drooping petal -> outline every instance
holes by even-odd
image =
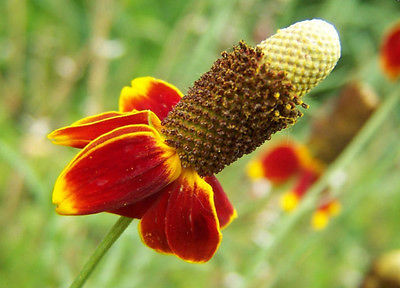
[[[139,112],[127,113],[109,112],[85,118],[78,121],[69,126],[58,129],[49,134],[48,137],[54,144],[69,146],[79,148],[83,148],[90,142],[100,136],[117,128],[124,126],[136,124],[150,124],[152,116],[150,111],[141,111]]]
[[[311,221],[311,225],[314,230],[321,230],[327,227],[331,218],[336,216],[340,213],[341,207],[341,205],[338,199],[325,199],[315,212],[313,213]]]
[[[160,253],[169,254],[173,253],[170,248],[167,239],[165,230],[166,218],[166,211],[168,206],[168,202],[170,195],[170,191],[172,187],[176,183],[171,183],[159,193],[161,195],[158,199],[144,214],[139,224],[139,231],[142,240],[146,245]]]
[[[114,210],[108,211],[108,212],[119,215],[132,218],[141,219],[145,213],[149,210],[150,207],[154,205],[157,201],[161,195],[161,191],[151,195],[143,199],[123,207]]]
[[[325,199],[321,205],[318,208],[319,211],[325,211],[328,215],[332,216],[336,216],[340,213],[341,209],[341,205],[338,199],[333,199],[327,200]]]
[[[383,41],[380,53],[381,65],[383,70],[390,79],[395,80],[400,76],[400,22],[390,29],[390,30],[385,37]]]
[[[186,261],[191,262],[207,262],[214,254],[218,248],[222,237],[219,228],[219,224],[213,198],[213,194],[211,186],[204,181],[195,171],[184,169],[180,177],[172,185],[166,213],[166,228],[165,230],[168,243],[171,250],[174,254]]]
[[[237,216],[236,210],[230,202],[229,199],[223,189],[217,178],[213,175],[214,176],[205,177],[204,179],[212,188],[214,195],[214,202],[219,222],[221,229],[222,229],[229,225]]]
[[[292,143],[283,143],[266,152],[260,159],[263,167],[264,176],[273,183],[277,184],[281,183],[285,181],[299,171],[300,167],[300,162],[297,153],[296,146]]]
[[[166,117],[169,111],[179,102],[183,95],[176,87],[164,81],[150,77],[141,77],[134,79],[131,83],[131,87],[124,87],[121,92],[119,103],[120,111],[127,112],[135,110],[150,110],[153,112],[162,120]]]
[[[319,172],[311,169],[303,169],[300,173],[295,183],[293,188],[288,192],[284,194],[281,198],[280,204],[283,211],[290,212],[294,210],[297,206],[302,197],[306,194],[309,189],[318,179],[320,175]]]
[[[264,172],[263,163],[258,159],[257,159],[249,162],[246,167],[246,171],[249,178],[253,180],[256,180],[264,178]]]
[[[100,145],[104,143],[106,141],[126,134],[138,132],[148,132],[153,133],[157,135],[157,134],[153,128],[147,125],[139,124],[135,125],[133,125],[123,126],[115,129],[109,132],[104,134],[99,137],[93,141],[89,142],[89,144],[85,146],[81,152],[71,161],[71,163],[76,161],[82,157],[85,156],[87,151],[89,151],[95,147]]]
[[[312,216],[311,223],[313,229],[319,231],[317,230],[322,230],[327,227],[327,226],[329,222],[330,218],[327,212],[327,211],[318,210],[314,212]]]
[[[327,206],[328,212],[331,216],[336,216],[340,214],[342,207],[341,208],[341,204],[338,199],[333,199],[333,200],[329,202]]]
[[[157,131],[145,125],[133,125],[117,129],[101,136],[85,147],[70,163],[64,170],[56,181],[53,194],[53,203],[57,204],[57,212],[66,215],[76,215],[89,214],[117,209],[145,198],[159,191],[173,181],[179,176],[181,169],[179,157],[172,148],[164,144]],[[142,131],[147,129],[152,131]]]
[[[91,116],[86,117],[79,120],[71,124],[70,126],[76,126],[84,124],[91,123],[99,121],[118,116],[124,115],[124,113],[122,112],[113,111],[109,111],[103,113]]]
[[[293,191],[289,191],[282,195],[280,202],[281,209],[286,212],[290,212],[294,210],[298,205],[300,199],[298,195]]]
[[[300,199],[308,190],[318,179],[320,175],[319,171],[315,171],[311,169],[305,169],[301,171],[299,176],[295,184],[293,191]]]

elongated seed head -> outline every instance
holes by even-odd
[[[183,167],[195,169],[201,176],[211,175],[220,171],[226,166],[242,156],[251,152],[271,137],[271,135],[295,123],[302,114],[298,108],[299,106],[308,107],[299,98],[326,77],[335,65],[340,55],[339,39],[333,26],[321,20],[312,20],[300,22],[280,31],[254,48],[242,42],[230,52],[223,52],[222,57],[215,62],[209,71],[201,76],[188,91],[188,92],[163,121],[163,133],[166,138],[166,143],[177,150]]]
[[[302,96],[324,79],[332,70],[340,57],[341,48],[338,34],[334,26],[325,21],[318,19],[314,19],[296,23],[284,29],[279,30],[276,34],[257,45],[262,50],[264,57],[264,61],[269,64],[270,69],[278,72],[285,71],[287,79],[291,82],[298,96]]]

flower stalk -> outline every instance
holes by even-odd
[[[105,254],[120,236],[126,229],[133,220],[133,218],[129,218],[127,217],[121,216],[103,239],[89,259],[73,282],[70,286],[70,288],[79,288],[83,286],[88,278],[94,270],[102,258]]]

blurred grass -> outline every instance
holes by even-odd
[[[0,20],[0,230],[0,287],[67,287],[117,217],[107,214],[79,217],[62,217],[55,214],[51,201],[52,186],[59,172],[77,151],[71,149],[52,146],[44,137],[50,130],[65,125],[91,113],[116,109],[120,89],[135,77],[149,75],[165,79],[185,91],[191,83],[207,70],[222,50],[228,49],[242,39],[251,44],[257,43],[278,28],[307,18],[323,18],[335,24],[341,36],[343,51],[342,59],[330,77],[306,99],[311,108],[296,126],[280,134],[303,138],[307,133],[311,116],[325,100],[336,95],[341,86],[348,81],[356,79],[370,83],[382,98],[388,95],[388,83],[378,68],[377,53],[384,30],[399,18],[400,4],[395,1],[328,0],[320,1],[281,0],[277,1],[210,1],[159,1],[151,0],[125,1],[7,0],[0,2],[0,10],[3,16]],[[239,218],[224,231],[224,240],[214,259],[207,264],[191,265],[169,256],[158,255],[142,245],[133,224],[105,257],[85,287],[243,287],[356,287],[373,258],[385,251],[399,247],[400,239],[399,223],[400,185],[398,178],[400,159],[399,148],[400,110],[398,106],[390,119],[346,171],[349,180],[338,192],[343,203],[343,212],[325,231],[316,233],[310,230],[308,220],[297,225],[276,248],[272,256],[265,259],[261,272],[253,279],[243,279],[243,274],[254,258],[279,228],[283,216],[274,204],[275,194],[269,198],[253,199],[249,192],[250,184],[244,176],[244,166],[251,156],[247,156],[226,169],[218,176],[238,210]]]

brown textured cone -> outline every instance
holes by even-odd
[[[400,288],[400,250],[393,250],[381,256],[374,261],[371,268],[364,278],[360,288]]]
[[[333,162],[362,127],[376,109],[379,103],[378,97],[372,89],[367,85],[356,82],[352,82],[344,87],[336,101],[332,110],[329,114],[325,114],[314,119],[311,134],[307,145],[313,152],[314,157],[326,164]]]
[[[163,122],[163,133],[166,137],[166,143],[177,149],[183,167],[190,167],[194,169],[202,176],[217,173],[240,157],[251,152],[274,134],[290,125],[295,123],[298,117],[303,116],[295,105],[302,105],[306,107],[296,96],[290,83],[285,77],[285,72],[274,72],[268,68],[268,64],[260,63],[263,55],[260,49],[254,49],[247,46],[243,41],[229,53],[223,52],[222,57],[215,62],[210,70],[201,77],[169,114]]]

